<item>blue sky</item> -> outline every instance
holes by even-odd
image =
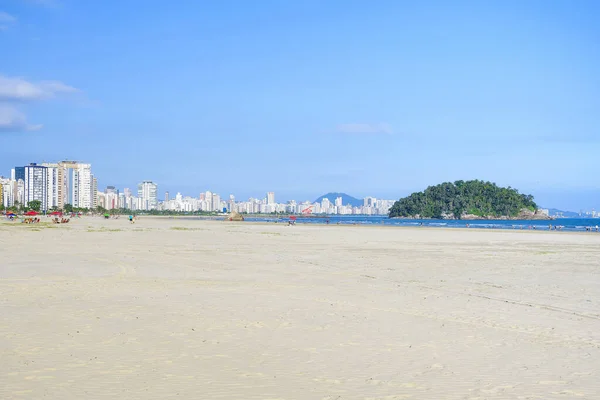
[[[278,199],[313,199],[327,191],[342,191],[358,197],[397,198],[440,182],[475,178],[488,180],[533,194],[541,205],[571,209],[600,207],[600,45],[600,3],[593,1],[423,1],[272,1],[178,2],[177,6],[160,1],[2,0],[0,10],[0,174],[8,175],[11,167],[42,160],[75,159],[92,163],[102,189],[107,185],[130,188],[143,179],[155,180],[163,190],[193,195],[208,190],[244,198],[275,190]]]

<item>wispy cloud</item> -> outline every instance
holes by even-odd
[[[20,132],[33,131],[41,129],[43,125],[33,125],[28,123],[25,115],[14,107],[0,104],[0,133],[5,132]]]
[[[22,78],[10,78],[0,75],[0,100],[9,101],[29,101],[45,99],[54,97],[58,94],[63,93],[73,93],[79,90],[58,81],[44,81],[37,83],[30,82]]]
[[[347,123],[345,124],[341,124],[336,127],[335,132],[339,133],[350,134],[367,134],[369,135],[386,134],[388,135],[394,133],[390,125],[386,123]]]
[[[13,16],[5,12],[1,11],[0,12],[0,31],[3,31],[9,29],[12,25],[16,23],[17,19]]]
[[[73,87],[58,81],[51,81],[31,82],[19,77],[7,77],[0,74],[0,132],[19,132],[34,131],[42,128],[42,125],[37,124],[35,125],[28,123],[26,115],[15,106],[22,106],[26,103],[40,100],[51,99],[60,94],[79,92],[79,90]]]

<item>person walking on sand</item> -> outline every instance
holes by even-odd
[[[134,224],[132,223],[134,223],[133,216],[134,215],[129,215],[129,219],[130,223]]]

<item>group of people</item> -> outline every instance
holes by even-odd
[[[53,223],[57,224],[64,223],[69,223],[70,219],[68,218],[61,218],[60,221],[58,217],[56,217],[53,219]]]
[[[24,218],[22,221],[22,223],[29,224],[39,223],[40,222],[40,218],[35,217],[37,218]]]
[[[591,226],[587,226],[586,229],[586,231],[591,232],[596,231],[594,232],[599,232],[600,230],[600,228],[597,224],[595,227]]]

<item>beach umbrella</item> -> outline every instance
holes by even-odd
[[[290,216],[290,220],[295,220],[298,218],[295,216]]]
[[[62,212],[58,211],[54,211],[49,214],[51,215],[58,216],[62,216]]]
[[[34,216],[39,214],[37,212],[32,210],[33,211],[29,211],[24,214],[26,216]]]

